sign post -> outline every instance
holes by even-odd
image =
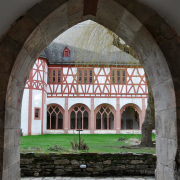
[[[79,129],[75,131],[79,131],[79,150],[81,150],[80,143],[80,131],[84,131],[82,129]]]

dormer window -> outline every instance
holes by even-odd
[[[66,47],[64,50],[64,57],[69,57],[69,49]]]

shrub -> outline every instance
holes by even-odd
[[[33,152],[34,153],[43,151],[42,150],[40,147],[36,146],[33,147],[26,147],[23,149],[21,149],[21,152],[24,153]]]
[[[123,137],[122,137],[117,140],[119,141],[125,141],[129,138]]]
[[[55,152],[57,152],[66,150],[66,148],[62,146],[58,145],[54,145],[54,146],[49,147],[47,150]]]
[[[88,145],[83,141],[85,140],[80,138],[80,150],[89,150],[89,149]],[[74,140],[74,142],[71,142],[71,148],[74,150],[78,150],[79,146],[79,142],[76,141],[78,140]]]

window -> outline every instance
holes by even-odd
[[[47,83],[61,83],[62,79],[61,81],[61,72],[62,72],[61,68],[55,69],[51,69],[51,67],[48,71],[47,76]]]
[[[87,84],[87,70],[84,70],[84,83]]]
[[[47,83],[50,83],[50,70],[48,70]]]
[[[82,83],[82,70],[79,70],[79,83]]]
[[[35,108],[34,111],[34,119],[36,120],[40,120],[40,108]]]
[[[81,83],[88,84],[88,83],[91,84],[93,83],[93,71],[88,69],[84,69],[86,70],[83,69],[79,70],[79,76],[78,77],[80,85]]]
[[[55,83],[56,81],[56,72],[57,71],[53,70],[52,78],[52,82]]]
[[[58,105],[49,105],[47,108],[47,129],[63,129],[63,109]]]
[[[96,129],[114,129],[114,115],[110,107],[106,106],[101,106],[96,114]]]
[[[115,70],[112,70],[112,84],[115,84]]]
[[[92,82],[93,78],[93,75],[92,70],[89,70],[89,83],[92,84],[93,80]]]
[[[69,49],[66,47],[64,50],[64,57],[69,57]]]
[[[88,112],[86,108],[87,107],[85,107],[81,105],[79,106],[74,107],[70,115],[70,129],[88,129]]]
[[[126,74],[124,69],[122,72],[122,83],[125,84],[126,82]]]
[[[61,70],[58,70],[58,83],[61,83]]]
[[[126,84],[126,70],[117,70],[113,69],[111,75],[111,80],[112,84]]]
[[[117,70],[117,84],[120,84],[121,83],[120,78],[120,70]]]

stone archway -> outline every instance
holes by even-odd
[[[151,9],[135,0],[56,0],[50,1],[44,0],[30,9],[22,17],[18,19],[0,41],[0,70],[1,76],[0,85],[1,89],[0,97],[1,109],[0,113],[1,129],[0,133],[1,139],[1,151],[0,155],[1,161],[1,172],[0,179],[19,179],[20,175],[19,166],[20,138],[20,116],[22,96],[25,82],[30,71],[35,61],[43,49],[58,35],[74,25],[88,19],[93,20],[111,30],[119,36],[135,51],[141,62],[149,78],[152,88],[155,101],[156,119],[157,145],[157,163],[156,178],[159,180],[175,180],[177,175],[176,170],[177,166],[176,155],[177,150],[180,144],[180,139],[178,139],[179,117],[180,95],[179,86],[180,73],[179,68],[180,48],[179,38],[170,26],[155,12]]]

